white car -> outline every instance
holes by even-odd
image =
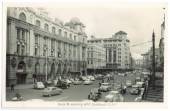
[[[88,79],[89,80],[85,80],[83,84],[86,85],[91,85],[92,83],[92,81]]]
[[[110,91],[108,95],[106,96],[105,97],[105,102],[123,102],[124,100],[123,96],[118,92],[120,91]]]
[[[91,80],[91,81],[95,81],[95,80],[94,76],[88,76],[87,78]]]
[[[138,95],[140,93],[139,86],[137,85],[132,85],[132,89],[131,87],[130,92],[132,94]]]
[[[49,87],[45,88],[43,92],[43,96],[47,96],[58,95],[62,93],[64,91],[62,89],[55,87]]]
[[[45,87],[43,83],[44,82],[37,82],[33,85],[35,89],[44,89]]]
[[[126,86],[129,87],[133,86],[132,85],[132,81],[128,80],[126,82]]]
[[[144,87],[144,82],[136,82],[136,85],[140,88]]]
[[[99,89],[101,91],[106,91],[104,92],[111,90],[111,84],[109,83],[102,83]]]
[[[72,82],[74,83],[72,84],[76,85],[80,85],[82,82],[83,81],[76,80]]]

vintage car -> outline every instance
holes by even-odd
[[[93,82],[91,80],[87,79],[88,80],[85,80],[83,84],[86,85],[91,85]]]
[[[126,86],[129,87],[133,86],[132,85],[132,81],[128,80],[126,82]]]
[[[93,88],[95,89],[91,89],[89,96],[88,94],[88,99],[95,101],[96,101],[101,98],[102,93],[100,92],[98,88]]]
[[[82,84],[82,81],[78,80],[74,80],[72,83],[75,85],[79,85]]]
[[[88,76],[87,78],[91,80],[91,81],[95,81],[95,80],[94,76]]]
[[[64,89],[66,89],[70,87],[70,84],[63,80],[58,80],[57,85],[57,87]]]
[[[137,95],[140,94],[140,90],[138,85],[132,85],[132,88],[130,90],[130,94],[132,94],[133,96],[133,94]]]
[[[111,84],[109,83],[101,83],[101,86],[99,88],[100,91],[104,91],[104,92],[112,90],[111,89]]]
[[[145,83],[143,82],[136,82],[136,86],[137,84],[139,88],[140,88],[144,87]]]
[[[105,96],[105,102],[123,102],[124,100],[123,96],[118,92],[120,91],[110,91],[108,95]]]
[[[58,95],[62,93],[64,91],[62,89],[55,87],[49,87],[45,88],[43,92],[43,96],[47,96]]]
[[[32,86],[36,89],[44,89],[45,87],[43,83],[44,82],[37,82]]]

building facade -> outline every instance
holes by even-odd
[[[159,47],[160,51],[159,49],[160,53],[159,51],[160,55],[160,59],[159,57],[160,61],[160,64],[159,65],[161,70],[163,71],[164,69],[164,44],[165,30],[165,14],[164,16],[164,20],[162,24],[161,25],[161,38],[159,43]]]
[[[101,45],[92,44],[88,44],[87,51],[87,68],[92,69],[98,69],[106,67],[106,52],[105,48]]]
[[[25,7],[12,7],[7,9],[7,39],[6,62],[6,73],[7,85],[14,83],[19,84],[32,83],[35,79],[38,81],[44,81],[48,79],[54,79],[60,76],[68,76],[68,74],[74,74],[74,72],[80,72],[80,74],[85,73],[87,64],[87,37],[84,31],[85,26],[80,21],[78,18],[72,18],[69,22],[64,24],[63,22],[57,19],[58,18],[53,19],[49,17],[47,12],[43,9],[36,9]]]
[[[143,54],[142,53],[143,59],[143,65],[142,65],[144,69],[147,69],[152,70],[153,56],[153,48],[151,47],[149,51],[147,53]],[[160,68],[159,67],[160,61],[159,57],[160,58],[159,48],[156,48],[155,51],[155,59],[156,69]]]
[[[130,69],[131,67],[131,59],[130,46],[129,48],[130,42],[127,37],[127,33],[123,31],[120,31],[116,33],[110,38],[104,38],[98,39],[94,38],[90,40],[88,40],[88,43],[95,44],[102,44],[103,46],[106,50],[106,67],[112,69]]]

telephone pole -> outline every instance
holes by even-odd
[[[153,49],[152,47],[153,52],[152,63],[152,84],[154,89],[155,87],[155,34],[153,30],[152,37]]]

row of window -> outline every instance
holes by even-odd
[[[54,26],[52,28],[51,31],[53,34],[57,34],[61,36],[63,35],[64,37],[67,37],[73,40],[75,40],[76,41],[76,36],[73,36],[73,34],[70,33],[69,35],[66,31],[63,32],[62,29],[58,29],[58,33],[56,32],[56,28]],[[20,13],[19,18],[20,20],[22,20],[22,21],[26,21],[26,15],[24,13]],[[47,23],[44,24],[44,30],[49,32],[49,25]],[[36,20],[35,25],[38,26],[40,28],[41,27],[41,23],[40,20]],[[84,40],[85,38],[83,38],[83,41],[86,41]],[[64,33],[62,34],[62,33]]]

